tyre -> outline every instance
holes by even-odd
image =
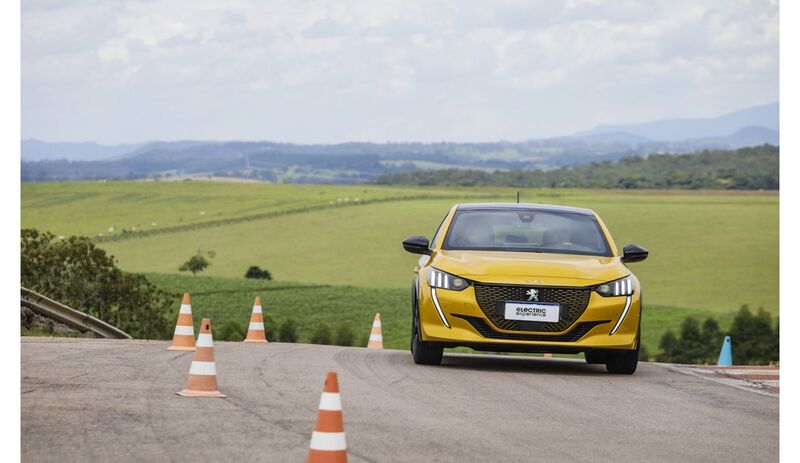
[[[586,364],[605,364],[608,356],[606,352],[596,351],[590,351],[584,353]]]
[[[609,354],[606,363],[606,368],[608,373],[617,374],[624,374],[631,375],[636,371],[638,363],[640,342],[638,336],[635,349],[618,353]]]
[[[418,305],[416,291],[412,291],[412,325],[411,350],[413,360],[415,364],[430,365],[440,365],[443,357],[443,347],[434,343],[426,342],[421,339],[419,323]]]

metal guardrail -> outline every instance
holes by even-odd
[[[29,308],[40,315],[54,319],[80,331],[90,331],[104,338],[123,339],[129,339],[133,338],[129,334],[103,321],[79,311],[71,308],[28,289],[21,286],[21,305]]]

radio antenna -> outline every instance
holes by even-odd
[[[516,202],[519,203],[520,201],[520,193],[521,192],[517,191],[516,196]]]

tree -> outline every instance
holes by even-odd
[[[352,346],[354,342],[355,338],[355,334],[352,327],[349,323],[341,323],[337,329],[334,344],[341,346]]]
[[[720,347],[725,337],[721,334],[719,324],[715,319],[709,317],[703,322],[702,331],[702,337],[707,348],[706,353],[706,361],[709,363],[715,363],[718,357]]]
[[[312,334],[311,341],[312,344],[317,344],[328,345],[332,344],[331,334],[330,329],[327,324],[323,323],[319,323]]]
[[[667,363],[675,361],[674,358],[678,348],[678,340],[673,331],[668,329],[662,336],[659,345],[661,352],[657,357],[658,361]]]
[[[280,342],[296,343],[298,340],[297,330],[295,321],[292,319],[288,319],[282,323],[279,329],[278,334],[278,338]]]
[[[21,284],[29,289],[98,318],[125,331],[135,338],[156,339],[169,339],[174,322],[172,306],[178,296],[159,289],[142,275],[123,272],[117,268],[115,259],[93,244],[89,238],[75,236],[60,240],[55,235],[33,229],[22,229],[21,234]]]
[[[198,253],[191,257],[179,267],[179,271],[190,271],[194,276],[199,272],[201,272],[210,265],[207,259],[202,255]]]
[[[245,278],[255,279],[259,279],[272,280],[272,274],[267,270],[263,270],[258,266],[250,266],[245,274]]]
[[[744,304],[734,319],[730,332],[733,344],[733,360],[735,364],[767,364],[772,361],[778,360],[778,353],[776,339],[776,334],[773,330],[771,315],[761,307],[756,315],[753,315],[748,306]]]
[[[688,364],[703,363],[706,359],[708,348],[700,330],[699,324],[696,318],[690,316],[686,318],[682,324],[681,329],[679,348],[675,350],[672,361],[676,363]]]

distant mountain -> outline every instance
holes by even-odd
[[[104,145],[91,142],[58,142],[54,143],[42,141],[35,139],[27,139],[21,141],[21,157],[23,161],[34,161],[63,159],[73,161],[86,161],[107,159],[126,154],[134,151],[145,145],[144,143],[134,144]]]
[[[717,117],[707,118],[684,118],[668,119],[628,125],[602,125],[590,131],[578,133],[572,137],[582,137],[607,133],[618,133],[622,132],[656,141],[680,141],[690,139],[698,139],[716,137],[725,137],[746,127],[757,126],[777,131],[779,130],[779,102],[747,108]]]
[[[635,125],[606,126],[570,136],[514,142],[467,143],[344,143],[329,145],[231,141],[179,141],[107,146],[93,143],[51,143],[26,139],[22,143],[22,181],[33,181],[163,178],[206,177],[233,177],[285,183],[349,183],[370,181],[382,175],[409,172],[424,169],[471,169],[483,171],[530,169],[548,170],[578,166],[598,161],[613,161],[632,156],[646,156],[656,153],[694,153],[705,150],[729,150],[767,144],[775,146],[779,144],[778,107],[777,103],[706,119],[674,119]]]
[[[732,134],[722,137],[715,137],[699,139],[686,140],[684,143],[702,145],[709,148],[734,149],[765,144],[774,145],[779,145],[779,132],[769,128],[758,126],[749,126],[741,129]]]

